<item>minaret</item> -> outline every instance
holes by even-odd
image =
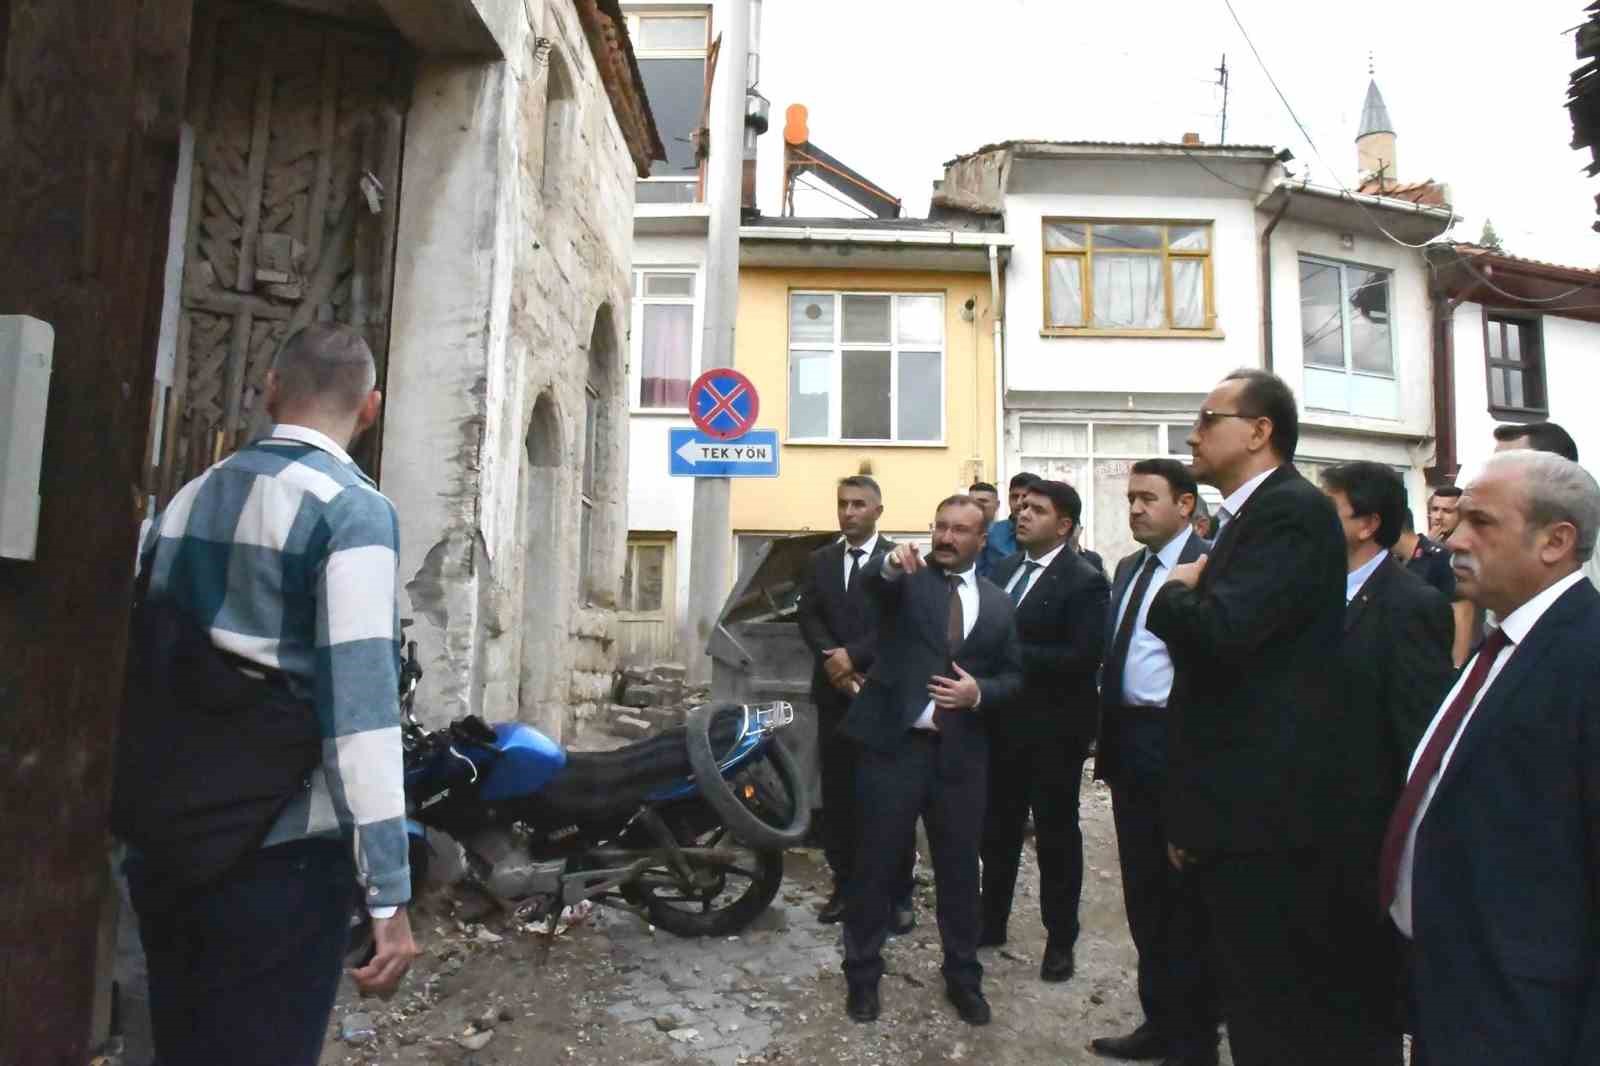
[[[1364,182],[1381,174],[1382,184],[1397,182],[1396,157],[1396,136],[1393,123],[1374,78],[1369,81],[1357,137],[1359,181]],[[1369,62],[1369,76],[1373,72]]]

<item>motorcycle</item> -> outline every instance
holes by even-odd
[[[806,836],[812,804],[809,781],[778,734],[794,720],[789,703],[702,705],[689,714],[686,725],[605,753],[569,751],[529,725],[517,722],[486,723],[471,715],[429,732],[414,717],[415,693],[422,674],[413,640],[402,658],[400,699],[412,885],[421,886],[432,857],[427,830],[444,833],[464,851],[465,879],[526,921],[546,920],[552,930],[563,909],[586,899],[629,910],[662,929],[683,937],[731,935],[743,929],[771,903],[782,881],[785,850]],[[352,945],[367,940],[359,928]],[[365,926],[364,908],[353,921]]]

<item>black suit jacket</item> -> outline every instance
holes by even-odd
[[[1118,611],[1141,567],[1147,549],[1141,548],[1122,558],[1117,565],[1106,610],[1106,657],[1110,656],[1119,623]],[[1105,712],[1116,710],[1102,705],[1101,727],[1096,749],[1095,775],[1097,779],[1112,780],[1117,776],[1119,754],[1115,732],[1105,728],[1108,719]],[[1192,531],[1177,558],[1178,565],[1189,563],[1212,551],[1212,543]],[[1138,606],[1130,603],[1129,609],[1137,611]]]
[[[1430,1061],[1460,1066],[1502,1066],[1510,1062],[1576,1066],[1600,1062],[1600,654],[1600,593],[1582,580],[1558,599],[1516,648],[1466,724],[1417,832],[1412,894],[1420,1016]]]
[[[929,566],[893,581],[883,580],[883,559],[865,568],[866,590],[879,609],[879,651],[863,689],[854,700],[843,725],[844,733],[872,749],[892,754],[906,742],[908,733],[928,702],[927,684],[934,675],[950,675],[951,650],[947,639],[949,586],[942,571]],[[986,722],[1008,712],[1022,685],[1022,667],[1012,608],[1006,594],[986,579],[978,578],[979,614],[953,659],[978,680],[981,696],[979,709],[942,716],[945,745],[957,745],[973,757],[987,758]]]
[[[831,685],[822,666],[824,650],[842,647],[846,649],[857,671],[865,674],[871,667],[876,656],[877,612],[868,600],[861,574],[872,563],[894,548],[895,543],[880,535],[871,554],[861,560],[861,569],[847,594],[843,582],[847,546],[842,539],[817,549],[810,555],[797,605],[797,619],[802,637],[814,656],[811,691],[813,702],[820,710],[842,713],[849,703],[849,698]]]
[[[1105,611],[1110,588],[1102,572],[1082,556],[1065,547],[1043,571],[1036,573],[1021,605],[1014,608],[1024,680],[1014,708],[990,727],[1014,737],[1057,736],[1080,742],[1086,751],[1098,726],[1096,677],[1106,646]],[[993,575],[994,584],[1003,591],[1027,556],[1020,551],[999,564]]]
[[[1331,501],[1287,463],[1268,476],[1219,535],[1196,589],[1168,581],[1155,595],[1147,620],[1149,631],[1167,643],[1176,671],[1168,708],[1173,715],[1168,768],[1167,826],[1172,844],[1196,852],[1262,852],[1310,846],[1344,812],[1320,776],[1323,753],[1339,743],[1336,727],[1344,691],[1337,654],[1343,630],[1346,559],[1342,530]]]
[[[1347,688],[1345,729],[1331,763],[1344,774],[1343,789],[1353,802],[1351,828],[1376,838],[1376,849],[1404,784],[1413,751],[1455,678],[1451,654],[1455,621],[1449,604],[1440,593],[1387,554],[1346,608],[1344,637],[1340,655]]]

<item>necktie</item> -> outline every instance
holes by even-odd
[[[960,594],[962,580],[959,576],[951,575],[947,578],[949,585],[949,594],[947,632],[949,651],[952,658],[964,640],[965,634],[963,605]]]
[[[1160,562],[1158,555],[1147,552],[1147,559],[1134,585],[1113,641],[1103,675],[1103,703],[1109,707],[1120,706],[1123,698],[1126,661],[1141,606]]]
[[[1380,857],[1380,913],[1386,913],[1394,901],[1402,858],[1409,833],[1430,784],[1439,772],[1447,752],[1499,654],[1511,642],[1502,629],[1495,629],[1483,642],[1471,670],[1456,697],[1445,711],[1410,775],[1389,822]]]
[[[1041,565],[1033,560],[1029,559],[1023,561],[1021,575],[1009,592],[1012,603],[1016,606],[1020,604],[1033,578],[1035,572]]]
[[[848,552],[850,559],[850,566],[845,579],[845,589],[847,593],[852,586],[860,568],[861,560],[865,553],[863,548],[851,548]]]

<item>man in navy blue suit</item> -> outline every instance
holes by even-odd
[[[1577,464],[1557,455],[1523,450],[1495,455],[1461,497],[1458,526],[1449,539],[1458,586],[1467,598],[1501,618],[1470,661],[1421,739],[1388,827],[1380,860],[1380,903],[1413,946],[1412,994],[1419,1061],[1436,1066],[1503,1066],[1510,1063],[1570,1066],[1600,1062],[1600,655],[1600,596],[1582,575],[1600,528],[1600,485]]]

